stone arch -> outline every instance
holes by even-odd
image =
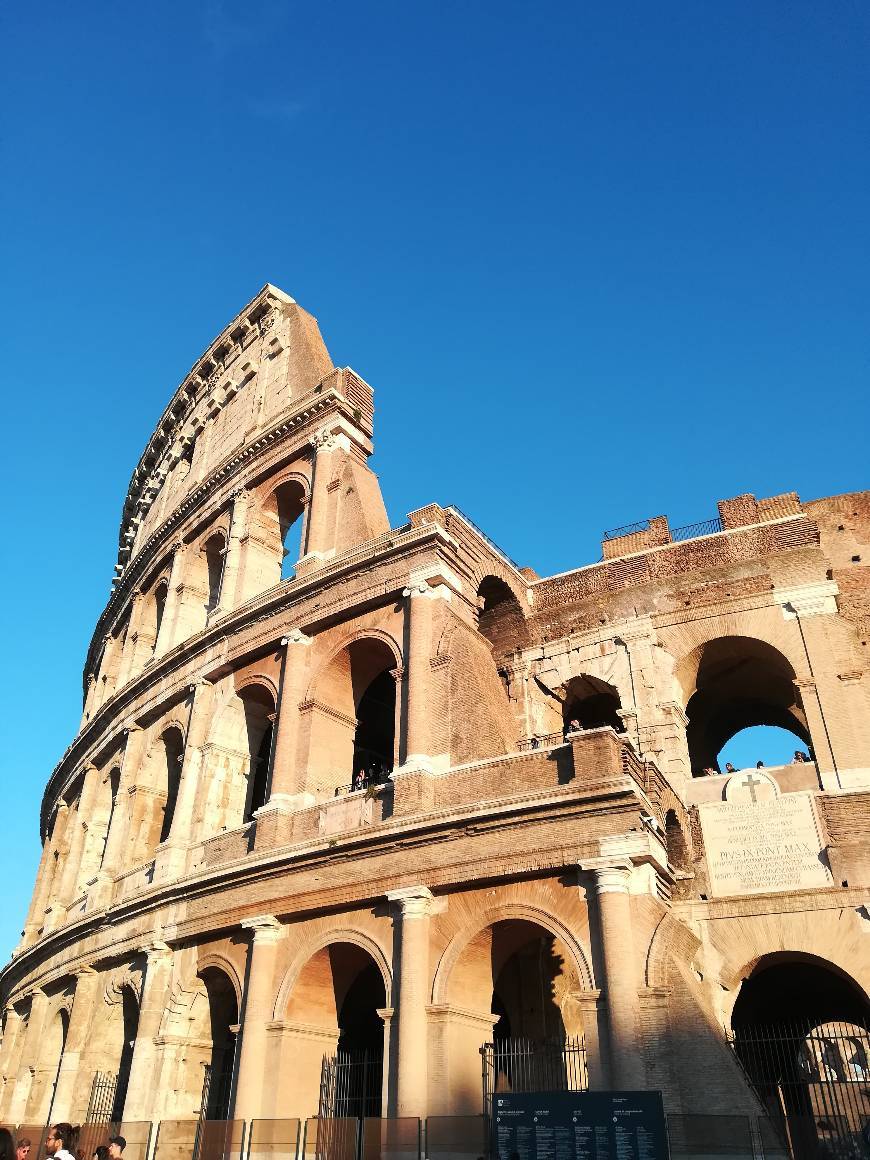
[[[515,591],[503,576],[487,572],[478,583],[476,591],[478,631],[488,640],[496,659],[529,645],[529,634],[526,622],[526,601],[519,599]]]
[[[243,1006],[243,984],[235,963],[227,956],[215,950],[210,950],[198,955],[196,972],[197,978],[201,980],[204,973],[211,968],[219,971],[226,975],[235,993],[238,1010],[241,1011]]]
[[[208,799],[203,816],[208,826],[207,836],[222,829],[233,829],[250,820],[254,812],[264,804],[267,798],[272,748],[272,734],[278,697],[274,679],[267,674],[253,672],[240,675],[236,684],[232,681],[225,684],[210,719],[204,773]]]
[[[663,917],[655,928],[647,954],[645,972],[647,986],[651,988],[661,987],[666,989],[670,984],[670,972],[672,959],[680,960],[689,967],[701,945],[701,940],[669,911]]]
[[[294,986],[304,966],[315,954],[332,944],[341,942],[353,944],[368,953],[379,969],[384,983],[387,1007],[391,1006],[392,986],[392,975],[388,957],[378,942],[368,934],[351,928],[330,929],[304,944],[298,952],[285,972],[277,993],[273,1013],[273,1020],[282,1018]]]
[[[347,634],[334,644],[326,657],[318,666],[309,684],[307,697],[300,707],[302,744],[307,746],[307,790],[319,796],[330,796],[349,784],[367,784],[384,779],[400,760],[401,732],[400,700],[395,676],[401,663],[401,649],[392,635],[383,629],[365,628]]]
[[[528,588],[506,567],[491,558],[479,562],[471,569],[471,576],[475,593],[478,593],[485,580],[490,577],[500,581],[509,589],[519,605],[525,617],[529,610]]]
[[[266,590],[281,580],[291,578],[298,560],[304,553],[305,526],[311,491],[310,482],[304,474],[294,467],[270,475],[254,488],[254,503],[251,522],[257,531],[257,543],[251,555],[250,565],[256,574],[251,591]]]
[[[795,687],[799,671],[785,651],[761,637],[720,633],[699,644],[679,660],[674,673],[688,720],[687,735],[692,771],[696,774],[707,768],[717,768],[719,750],[734,736],[745,728],[757,725],[773,725],[790,731],[805,745],[811,745],[807,721]]]
[[[442,953],[436,967],[431,990],[432,1002],[437,1004],[447,1002],[447,993],[451,974],[461,954],[474,939],[495,923],[514,919],[533,923],[543,928],[561,941],[570,952],[583,989],[588,990],[594,989],[595,985],[589,957],[566,924],[562,920],[541,908],[530,905],[515,903],[503,903],[484,912],[473,927],[465,928],[454,936]]]

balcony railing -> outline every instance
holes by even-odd
[[[671,529],[671,540],[675,542],[718,533],[722,531],[722,522],[720,518],[716,518],[687,525],[677,528]]]

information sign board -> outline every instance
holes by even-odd
[[[493,1096],[494,1138],[498,1160],[668,1160],[667,1136],[661,1093],[657,1091],[631,1092],[557,1092],[497,1093]]]

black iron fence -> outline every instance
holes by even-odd
[[[500,1092],[580,1091],[588,1089],[588,1073],[587,1054],[583,1036],[571,1036],[558,1040],[537,1041],[527,1038],[508,1038],[485,1044],[481,1049],[483,1080],[484,1116],[491,1116],[493,1095]]]
[[[107,1123],[112,1121],[116,1097],[118,1078],[116,1074],[96,1072],[92,1081],[88,1110],[85,1119],[85,1123]]]
[[[791,1156],[798,1160],[855,1160],[870,1157],[870,1031],[852,1023],[831,1022],[809,1030],[800,1026],[755,1027],[739,1029],[728,1037],[742,1068]]]
[[[364,1119],[368,1117],[380,1117],[382,1109],[382,1084],[383,1060],[381,1052],[367,1050],[361,1051],[341,1050],[334,1055],[324,1057],[321,1070],[319,1117],[325,1119]]]

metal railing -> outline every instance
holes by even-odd
[[[650,526],[650,519],[645,519],[616,528],[607,530],[603,533],[602,540],[607,541],[627,535],[648,531]]]
[[[485,532],[464,512],[456,504],[448,504],[444,510],[453,513],[471,527],[487,545],[508,563],[519,573],[521,566],[512,558]]]
[[[545,1041],[537,1041],[524,1037],[503,1039],[484,1044],[481,1048],[483,1079],[484,1115],[491,1116],[493,1095],[500,1091],[524,1092],[547,1091],[585,1091],[589,1085],[587,1054],[584,1037],[580,1035]]]
[[[717,517],[712,519],[698,522],[670,530],[671,540],[675,542],[718,533],[723,530],[721,518]]]

